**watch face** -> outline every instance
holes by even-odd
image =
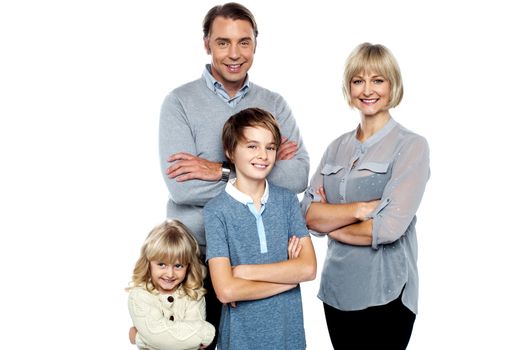
[[[230,170],[229,168],[224,167],[225,163],[223,163],[222,172],[221,181],[227,182],[229,180]]]

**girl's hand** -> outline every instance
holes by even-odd
[[[300,240],[297,236],[293,236],[289,239],[288,248],[288,256],[289,260],[297,258],[302,248],[302,245],[300,244]]]
[[[132,326],[129,331],[129,339],[131,344],[135,345],[136,343],[136,336],[138,332],[136,328],[137,327]]]

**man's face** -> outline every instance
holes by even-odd
[[[212,57],[212,74],[225,88],[229,95],[234,96],[242,86],[253,61],[256,43],[253,29],[249,21],[243,20],[235,20],[222,17],[218,17],[213,21],[208,38],[205,38],[205,47],[207,51]]]

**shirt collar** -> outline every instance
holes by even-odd
[[[211,64],[206,64],[205,68],[202,75],[205,80],[207,87],[224,101],[230,104],[234,101],[238,100],[245,96],[249,89],[250,85],[248,74],[247,75],[244,83],[240,90],[236,94],[233,98],[230,97],[222,84],[214,78],[211,72]]]
[[[378,142],[379,141],[385,136],[395,127],[399,124],[391,117],[387,123],[379,130],[370,137],[362,144],[357,138],[357,133],[355,132],[354,138],[354,142],[357,142],[362,148],[366,148],[371,146]],[[358,130],[359,126],[358,127],[356,130]]]
[[[242,192],[234,186],[236,178],[234,178],[229,180],[224,190],[233,198],[237,201],[245,205],[250,203],[254,204],[252,198],[248,195]],[[261,204],[264,205],[268,201],[269,193],[269,187],[268,182],[269,181],[265,180],[265,190],[263,195],[261,199]]]

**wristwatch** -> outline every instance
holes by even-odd
[[[223,161],[222,164],[221,169],[222,175],[221,173],[221,178],[220,180],[224,182],[228,182],[231,170],[230,165],[230,163],[226,161]]]

